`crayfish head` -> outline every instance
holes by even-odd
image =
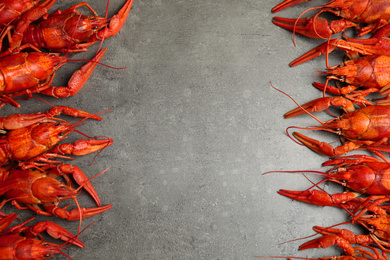
[[[348,139],[370,139],[365,136],[370,133],[368,130],[371,124],[370,118],[366,114],[360,113],[357,109],[357,111],[347,113],[343,115],[338,119],[334,119],[327,121],[324,125],[326,128],[339,130],[340,135]]]
[[[67,34],[72,36],[72,40],[80,42],[86,40],[96,32],[105,26],[108,25],[109,19],[105,18],[95,17],[97,16],[74,15],[72,18],[68,19],[65,26],[65,30]]]
[[[344,130],[348,130],[350,127],[350,123],[348,120],[344,120],[336,118],[334,119],[332,119],[325,122],[323,126],[325,131],[333,132],[339,135],[342,135],[342,133]]]
[[[45,178],[40,178],[34,181],[32,185],[32,191],[35,197],[39,199],[42,203],[55,202],[57,202],[59,197],[66,197],[73,196],[77,194],[76,190],[70,187],[51,177],[43,177]]]
[[[372,192],[376,193],[373,185],[376,179],[376,175],[374,171],[370,168],[364,165],[350,166],[352,167],[342,168],[339,169],[335,172],[331,172],[327,174],[328,180],[339,183],[349,188],[354,191],[361,193],[367,193],[372,194]]]
[[[376,236],[379,240],[388,241],[390,238],[390,229],[388,228],[390,224],[388,215],[365,215],[356,220],[358,223],[362,225],[369,230],[370,233]]]
[[[73,127],[69,126],[67,122],[63,123],[43,123],[36,125],[35,126],[35,127],[31,129],[31,137],[35,142],[41,146],[47,147],[49,149],[51,148],[59,142],[64,139],[65,139],[68,134],[73,131]]]
[[[7,133],[7,138],[12,155],[12,159],[18,161],[23,160],[27,160],[37,156],[53,148],[57,143],[66,138],[69,133],[73,131],[73,127],[68,125],[68,123],[38,123],[33,125],[19,129],[12,130]]]
[[[50,243],[36,239],[30,238],[26,238],[26,239],[18,243],[18,245],[15,251],[15,259],[46,259],[54,255],[55,254],[59,254],[62,247],[61,245],[53,244],[55,243]]]

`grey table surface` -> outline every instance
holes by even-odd
[[[339,255],[341,251],[336,249],[297,251],[299,245],[305,240],[283,243],[290,240],[313,235],[313,225],[329,226],[349,219],[341,210],[311,206],[279,196],[276,192],[280,189],[304,190],[311,185],[302,175],[277,173],[266,175],[261,173],[276,170],[320,170],[322,162],[328,159],[292,142],[284,131],[289,125],[305,126],[318,124],[311,117],[305,116],[283,120],[283,114],[296,106],[291,100],[271,87],[270,83],[293,96],[298,102],[303,103],[322,95],[310,85],[317,78],[315,69],[325,70],[325,58],[319,58],[294,68],[289,67],[287,63],[323,41],[297,36],[297,48],[292,43],[292,33],[272,25],[271,8],[280,1],[262,0],[224,1],[162,0],[135,0],[128,20],[118,35],[104,41],[103,46],[109,49],[101,62],[112,66],[129,68],[120,71],[99,65],[79,94],[71,98],[64,99],[44,98],[55,105],[66,105],[94,113],[109,110],[113,111],[102,114],[103,122],[88,121],[77,129],[90,136],[107,136],[114,139],[114,144],[103,151],[92,165],[94,155],[78,157],[71,163],[79,166],[90,178],[108,167],[107,172],[92,181],[104,204],[113,204],[113,208],[105,213],[82,221],[82,228],[93,222],[79,237],[87,245],[83,250],[72,245],[66,252],[72,259],[249,259],[266,255],[313,257]],[[2,114],[35,112],[48,110],[50,106],[37,100],[21,101],[22,109],[7,107],[1,110]],[[70,62],[57,71],[54,85],[66,84],[73,71],[81,67],[84,62]],[[276,15],[285,17],[296,17],[307,8],[324,2],[314,1],[289,8]],[[38,216],[35,221],[52,220],[76,233],[79,223]],[[309,136],[338,143],[338,138],[330,134],[306,132]],[[108,16],[115,14],[123,4],[125,0],[110,0]],[[87,1],[103,17],[107,1]],[[74,59],[91,59],[99,46],[93,46],[87,52],[74,55]],[[83,192],[79,197],[80,206],[93,207],[95,203]],[[51,10],[66,8],[77,1],[58,1]],[[326,183],[325,188],[330,192],[343,191],[337,186]],[[83,137],[75,132],[69,138],[70,142]],[[325,112],[318,115],[323,120],[331,118]],[[309,176],[313,181],[322,179],[317,176]],[[28,217],[30,213],[23,211],[21,216]],[[12,213],[13,208],[9,206],[4,209]],[[66,259],[63,255],[53,259]]]

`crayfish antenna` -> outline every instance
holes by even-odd
[[[117,69],[121,70],[124,69],[128,69],[128,67],[115,67],[108,65],[107,64],[96,61],[94,61],[86,59],[67,59],[67,61],[76,61],[76,62],[80,61],[84,61],[91,62],[91,61],[100,65],[107,67],[111,69]]]
[[[69,259],[73,260],[73,258],[72,258],[66,254],[61,251],[58,253],[64,256]]]
[[[299,259],[314,260],[319,260],[315,258],[312,258],[300,257],[284,256],[255,256],[253,257],[262,258],[275,258],[279,259],[280,258],[295,259]]]
[[[100,114],[113,111],[113,109],[108,110],[95,113],[92,114],[81,119],[77,122],[69,126],[73,129],[73,130],[87,137],[89,136],[83,134],[79,131],[76,131],[74,128],[78,126],[83,125],[86,120],[94,117],[95,116],[99,115]]]
[[[103,17],[107,19],[108,15],[109,1],[110,0],[107,0],[107,4],[105,13],[105,17]],[[102,41],[101,39],[98,49],[96,53],[99,52],[99,51],[101,48],[103,44],[105,37],[102,37]],[[104,28],[107,28],[107,24],[105,24]]]
[[[74,240],[78,239],[79,235],[81,234],[88,228],[97,221],[94,221],[88,225],[75,236],[62,244],[61,243],[61,248],[66,249],[71,245]],[[60,251],[59,253],[64,256],[68,258],[69,259],[73,260],[73,258],[72,258],[66,254]]]
[[[98,174],[86,180],[81,184],[80,185],[76,190],[77,193],[84,185],[85,185],[93,179],[101,175],[110,169],[108,168]]]
[[[79,211],[79,217],[80,217],[79,221],[78,234],[80,234],[81,230],[82,220],[83,218],[81,208],[78,202],[76,197],[73,197],[74,200],[76,204]]]
[[[309,11],[322,8],[323,7],[312,7],[314,8],[310,8],[301,13],[296,20],[294,24],[293,35],[293,43],[295,47],[297,47],[295,37],[296,33],[296,29],[298,22],[298,21],[301,17],[304,14]],[[319,35],[315,27],[315,22],[313,22],[313,28],[315,32],[319,38],[323,38],[323,37]],[[317,15],[314,17],[317,17],[318,13]],[[313,20],[315,20],[314,18]]]
[[[308,111],[297,102],[293,97],[281,90],[273,86],[272,82],[270,82],[271,86],[271,87],[288,97],[300,108],[313,118],[322,125],[325,125],[325,123],[323,122]]]
[[[314,171],[306,170],[308,171],[304,170],[306,171],[269,171],[262,174],[263,175],[273,173],[318,173],[322,175],[327,173],[319,171]]]

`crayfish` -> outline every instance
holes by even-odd
[[[69,257],[61,251],[64,247],[64,245],[60,245],[44,241],[40,233],[46,231],[52,238],[61,239],[69,243],[77,246],[83,248],[85,247],[84,243],[66,229],[50,221],[39,222],[32,226],[23,226],[27,223],[33,219],[33,218],[13,227],[7,228],[17,217],[16,213],[13,213],[8,216],[0,220],[0,254],[3,259],[13,259],[17,260],[26,259],[47,259],[55,254],[59,254]]]
[[[388,147],[388,139],[390,136],[390,107],[381,105],[372,105],[355,110],[353,103],[348,99],[341,97],[324,97],[309,102],[286,113],[283,117],[287,118],[306,113],[322,111],[331,106],[340,106],[347,112],[337,118],[323,122],[317,119],[322,126],[310,127],[307,129],[323,130],[337,134],[346,140],[341,146],[334,148],[329,144],[315,140],[297,132],[294,132],[293,135],[300,143],[318,153],[332,157],[342,155],[354,150],[368,150],[373,152],[387,162],[389,161],[383,156],[382,152],[390,152],[390,147]]]
[[[5,199],[0,205],[0,209],[6,202],[11,201],[14,206],[19,209],[25,209],[18,203],[23,203],[28,208],[39,214],[48,216],[52,215],[69,220],[76,220],[93,216],[101,213],[111,208],[113,204],[102,206],[99,198],[94,188],[84,173],[78,167],[67,164],[60,165],[50,165],[39,170],[26,170],[14,169],[10,167],[4,167],[0,168],[0,193],[4,195]],[[57,207],[61,201],[69,198],[75,200],[79,192],[70,186],[72,183],[68,175],[72,175],[76,182],[88,192],[92,196],[99,207],[93,208],[83,208],[79,207],[68,212],[65,208]],[[67,186],[55,178],[63,176],[67,183]],[[38,206],[43,205],[44,210]]]
[[[87,3],[83,2],[71,7],[64,11],[58,10],[32,23],[30,17],[28,21],[22,19],[14,26],[8,26],[4,31],[0,37],[0,43],[7,35],[9,40],[9,48],[12,50],[23,45],[33,46],[37,48],[44,48],[53,52],[73,52],[86,51],[86,48],[98,41],[114,36],[120,31],[126,20],[132,6],[133,0],[127,0],[119,12],[111,18],[100,18],[97,14]],[[94,15],[83,15],[76,9],[83,6],[87,7]],[[46,14],[48,10],[41,10]],[[9,32],[14,31],[12,34]]]
[[[380,92],[382,96],[389,94],[390,82],[390,56],[384,55],[370,55],[347,60],[339,65],[333,66],[327,66],[327,70],[319,73],[322,74],[327,75],[327,80],[325,84],[313,83],[314,86],[326,92],[337,95],[340,94],[346,95],[350,93],[354,93],[349,97],[360,97],[363,101],[363,97],[371,93]],[[348,84],[346,86],[341,88],[329,87],[327,83],[331,79]],[[364,90],[357,91],[356,88],[364,88]],[[368,100],[366,104],[369,104]]]
[[[376,207],[378,206],[370,203],[371,207],[367,207],[371,198],[377,200],[390,195],[390,177],[388,173],[390,172],[390,164],[374,157],[363,155],[352,155],[354,156],[336,157],[331,159],[323,163],[322,166],[334,166],[326,172],[314,171],[307,171],[309,172],[318,173],[327,178],[322,181],[331,181],[340,184],[354,192],[348,192],[338,193],[330,195],[322,190],[317,190],[293,191],[281,189],[278,193],[289,198],[318,206],[329,206],[340,207],[355,212],[360,211],[363,207],[377,214],[383,214],[390,209],[388,206]],[[368,198],[358,198],[361,194],[376,195]],[[293,171],[296,172],[307,172],[305,171]],[[318,182],[315,186],[319,184]]]
[[[346,52],[346,58],[351,59],[360,58],[361,56],[384,55],[390,55],[390,39],[388,38],[390,35],[390,25],[385,25],[373,35],[368,39],[356,39],[350,38],[344,35],[344,39],[331,39],[327,42],[323,43],[309,51],[293,61],[289,63],[289,67],[293,67],[319,56],[329,54],[337,48]]]
[[[378,250],[374,248],[372,249],[374,253],[372,253],[360,247],[359,248],[355,248],[355,253],[352,255],[333,256],[329,257],[312,258],[306,257],[302,257],[280,256],[254,256],[258,258],[259,258],[286,259],[290,260],[291,259],[312,260],[388,260],[388,257],[385,255],[380,255]]]
[[[79,92],[86,82],[102,57],[103,57],[107,49],[103,49],[98,52],[94,58],[79,70],[75,72],[66,87],[57,87],[51,86],[56,70],[65,64],[69,59],[65,56],[61,56],[55,53],[31,52],[20,52],[11,54],[0,58],[0,70],[1,74],[0,79],[0,108],[9,103],[19,108],[19,104],[12,100],[12,97],[17,97],[25,95],[31,96],[34,92],[58,98],[63,98],[73,96]]]
[[[329,37],[333,34],[340,32],[350,27],[358,27],[358,24],[368,24],[365,27],[358,29],[360,37],[370,32],[374,32],[379,29],[390,21],[390,5],[389,1],[385,0],[332,0],[320,7],[311,9],[320,9],[320,11],[310,19],[305,18],[299,19],[290,19],[278,17],[274,17],[274,23],[283,28],[290,30],[295,30],[297,23],[298,25],[297,32],[305,35],[306,36],[317,38],[325,38]],[[272,9],[272,12],[277,12],[290,6],[311,0],[286,0],[279,4]],[[328,23],[320,20],[321,24],[318,21],[318,15],[324,12],[329,12],[343,19],[334,21]]]
[[[53,115],[62,112],[68,113],[69,115],[102,120],[99,117],[80,110],[64,107],[55,107],[46,114],[40,113],[29,115],[11,115],[9,120],[5,119],[5,124],[11,123],[14,127],[19,125],[19,128],[11,130],[0,136],[0,165],[5,165],[17,162],[24,161],[33,164],[37,161],[48,161],[48,158],[60,157],[64,154],[83,155],[91,153],[106,147],[113,143],[112,139],[97,140],[91,139],[92,140],[81,139],[72,144],[57,144],[62,140],[66,139],[67,135],[74,131],[74,128],[78,123],[71,125],[67,122],[57,122],[53,119]],[[24,119],[28,121],[27,126],[25,126]]]
[[[335,166],[327,172],[322,172],[314,171],[325,176],[327,180],[341,184],[355,192],[346,192],[330,195],[323,190],[301,191],[279,190],[278,193],[292,199],[319,206],[330,206],[343,208],[349,212],[353,218],[352,223],[357,223],[363,226],[369,231],[370,235],[356,235],[352,232],[346,229],[341,229],[314,227],[314,231],[325,236],[308,242],[300,246],[299,250],[321,247],[325,248],[336,244],[343,249],[347,255],[354,255],[355,249],[351,244],[360,244],[368,247],[373,244],[378,246],[385,252],[390,252],[390,235],[388,226],[390,225],[390,205],[384,204],[390,200],[390,190],[388,173],[390,170],[390,164],[369,156],[355,155],[356,156],[341,157],[335,158],[323,163],[323,166]],[[362,194],[371,195],[367,197],[358,197]],[[370,214],[364,215],[366,212],[370,212]],[[323,181],[314,185],[316,186]]]

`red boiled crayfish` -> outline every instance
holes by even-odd
[[[319,14],[326,12],[332,13],[344,20],[346,24],[349,22],[357,24],[367,24],[367,26],[359,29],[359,37],[370,32],[374,32],[390,22],[390,2],[386,0],[332,0],[320,7],[311,9],[321,9],[312,19],[303,20],[279,18],[279,17],[274,18],[276,22],[280,21],[281,25],[277,24],[282,27],[290,30],[295,28],[295,24],[299,24],[301,28],[298,29],[302,31],[308,30],[306,36],[326,38],[331,35],[325,35],[319,34],[324,30],[316,27]],[[277,12],[293,5],[311,0],[286,0],[273,8],[271,12]],[[330,22],[327,28],[326,28],[331,34],[336,33],[354,25],[344,27],[339,27],[340,21],[335,22]],[[283,23],[288,24],[283,27]],[[309,32],[315,32],[311,34],[311,36]],[[324,22],[322,26],[326,25]]]
[[[28,161],[32,164],[37,161],[47,161],[48,158],[59,157],[64,154],[83,155],[91,153],[106,147],[113,143],[113,139],[97,140],[90,140],[82,139],[72,144],[61,144],[57,145],[60,141],[66,139],[67,135],[72,132],[78,123],[71,125],[67,122],[53,122],[51,115],[49,109],[48,116],[42,117],[41,113],[36,114],[31,117],[38,115],[38,119],[31,120],[39,122],[31,124],[31,121],[28,122],[28,126],[8,131],[8,132],[0,137],[0,165],[6,165],[15,162]],[[70,115],[90,117],[101,121],[101,118],[79,110],[70,110]],[[17,115],[16,125],[20,122]]]
[[[84,2],[71,7],[64,11],[58,10],[51,14],[27,26],[16,26],[15,32],[11,35],[9,33],[13,26],[8,27],[4,32],[0,38],[0,43],[7,34],[9,41],[10,49],[14,49],[22,44],[25,44],[39,48],[44,48],[53,52],[74,52],[85,51],[91,45],[98,41],[101,41],[115,35],[120,31],[126,20],[132,6],[133,0],[127,0],[125,4],[119,12],[111,18],[100,18],[97,14],[88,4]],[[87,7],[94,15],[81,15],[77,9],[82,6]],[[26,22],[20,21],[24,24]]]
[[[79,70],[75,72],[69,82],[67,87],[57,87],[51,86],[56,70],[65,64],[69,59],[65,56],[60,56],[59,54],[38,52],[20,52],[5,56],[0,58],[0,95],[1,107],[8,103],[18,107],[20,106],[14,101],[10,101],[12,97],[16,97],[26,95],[30,96],[34,93],[39,93],[58,98],[63,98],[76,95],[80,91],[98,63],[105,53],[107,49],[102,49],[94,58]]]
[[[365,246],[373,245],[379,247],[383,252],[390,253],[390,231],[389,227],[390,223],[390,216],[388,213],[388,207],[385,209],[381,208],[380,204],[390,200],[388,196],[382,198],[376,198],[374,202],[370,202],[366,204],[359,214],[353,215],[353,223],[357,223],[361,225],[369,231],[370,235],[356,235],[352,232],[346,229],[338,229],[318,227],[313,227],[316,232],[324,235],[323,237],[307,242],[300,246],[299,250],[303,250],[311,248],[320,248],[318,247],[326,248],[335,244],[344,249],[347,254],[353,254],[354,250],[351,244],[359,244]],[[366,211],[372,211],[374,214],[363,215]],[[380,211],[374,211],[378,209]]]
[[[323,43],[304,54],[290,63],[289,66],[293,67],[319,56],[326,55],[331,52],[338,48],[346,52],[347,58],[350,59],[358,58],[362,56],[371,55],[390,55],[390,39],[388,38],[390,35],[390,25],[385,25],[373,35],[368,39],[355,39],[344,36],[345,40],[343,39],[332,39],[327,42]]]
[[[359,244],[364,246],[375,245],[379,247],[385,252],[390,252],[390,231],[389,226],[390,224],[389,205],[379,205],[389,200],[389,196],[371,196],[366,198],[354,199],[343,201],[338,201],[338,199],[346,197],[344,193],[325,196],[326,192],[318,190],[301,192],[281,190],[279,193],[285,196],[316,205],[325,206],[332,206],[341,207],[347,210],[352,210],[356,213],[360,210],[359,214],[353,215],[353,223],[357,223],[361,225],[369,231],[370,235],[355,235],[352,231],[345,229],[324,228],[317,226],[313,228],[317,233],[325,235],[323,237],[309,241],[300,246],[298,250],[303,250],[311,248],[325,248],[336,245],[342,248],[346,254],[354,255],[355,249],[351,244]],[[367,215],[362,215],[367,212],[373,212]]]
[[[313,227],[313,230],[318,233],[324,236],[307,242],[303,244],[299,247],[299,250],[304,250],[314,248],[327,248],[331,246],[336,245],[344,250],[345,253],[349,255],[356,255],[355,249],[357,249],[351,245],[354,244],[358,244],[371,248],[373,247],[368,246],[372,244],[380,247],[384,253],[389,252],[388,234],[382,234],[389,232],[383,229],[388,229],[389,221],[387,216],[384,221],[384,216],[378,216],[377,221],[378,219],[383,223],[375,223],[371,221],[370,225],[374,226],[371,231],[375,232],[368,235],[356,235],[351,231],[347,229],[343,229],[327,228],[317,226]],[[384,235],[384,237],[380,236]]]
[[[323,130],[337,134],[346,140],[343,145],[334,148],[329,144],[315,140],[297,132],[292,133],[295,138],[304,145],[318,153],[332,157],[342,155],[354,150],[360,150],[365,149],[373,152],[387,162],[390,162],[383,156],[382,152],[390,152],[390,149],[388,140],[390,136],[390,107],[381,105],[374,105],[365,107],[355,110],[352,102],[346,98],[340,97],[324,97],[309,102],[301,106],[286,113],[283,117],[287,118],[306,113],[323,111],[331,106],[341,106],[347,112],[339,117],[325,122],[319,121],[322,125],[311,129]]]
[[[315,173],[319,173],[324,176],[328,180],[339,184],[355,192],[347,192],[330,195],[323,190],[301,191],[279,190],[278,193],[284,196],[300,201],[320,206],[330,206],[341,207],[356,212],[360,210],[372,201],[380,199],[384,196],[390,195],[390,187],[388,184],[390,181],[390,177],[388,173],[390,170],[390,164],[379,159],[364,155],[353,155],[355,156],[336,157],[323,163],[322,166],[334,166],[326,172],[315,171]],[[371,204],[369,211],[379,214],[383,214],[390,209],[386,206],[377,207],[378,205]],[[373,195],[378,195],[378,196],[366,198],[356,198],[362,194]]]
[[[297,200],[319,206],[329,206],[340,207],[351,212],[353,219],[353,223],[357,223],[365,227],[370,233],[370,235],[354,235],[350,230],[344,230],[315,227],[315,231],[326,236],[305,243],[301,246],[300,250],[311,248],[321,247],[325,248],[335,244],[344,249],[347,254],[351,254],[355,251],[350,244],[359,244],[363,245],[376,244],[384,251],[390,252],[390,231],[389,227],[390,223],[390,208],[388,204],[382,204],[390,200],[390,190],[388,173],[390,170],[390,164],[368,156],[357,155],[353,156],[335,158],[323,163],[323,166],[335,166],[325,173],[317,172],[322,174],[327,177],[326,179],[340,184],[354,191],[330,195],[323,190],[303,191],[297,191],[281,190],[277,192],[284,196]],[[357,198],[362,193],[372,195],[368,197]],[[363,215],[367,212],[371,212],[369,215]]]
[[[29,219],[21,224],[6,229],[17,218],[17,214],[13,213],[8,216],[0,220],[0,254],[3,259],[11,259],[15,260],[30,259],[47,259],[56,254],[60,254],[70,258],[60,250],[64,249],[64,245],[60,245],[44,241],[40,233],[46,231],[51,237],[63,240],[69,243],[83,248],[85,247],[84,243],[66,229],[50,221],[39,222],[32,226],[23,226],[33,219]]]
[[[24,209],[28,208],[39,214],[49,216],[54,216],[69,220],[76,220],[93,216],[101,213],[111,208],[113,204],[102,206],[99,198],[94,188],[84,173],[78,167],[67,164],[61,165],[52,165],[45,167],[44,171],[30,170],[25,170],[13,169],[9,167],[5,168],[0,168],[0,191],[5,197],[4,201],[0,204],[0,208],[10,200],[17,209]],[[72,175],[76,182],[84,188],[93,198],[99,207],[91,208],[85,208],[79,207],[68,212],[65,208],[60,208],[57,204],[66,199],[75,199],[78,194],[78,190],[73,189],[71,186],[72,183],[68,175]],[[67,186],[55,178],[61,176],[66,180]],[[26,207],[19,206],[19,203],[23,203]],[[44,210],[39,206],[40,204]]]
[[[98,120],[102,120],[102,118],[96,115],[91,114],[87,112],[69,107],[63,106],[55,106],[47,111],[46,113],[41,112],[29,114],[14,114],[2,117],[0,117],[0,131],[4,129],[4,134],[6,131],[18,129],[22,128],[38,123],[43,123],[48,122],[55,123],[53,122],[64,121],[55,117],[61,114],[61,113],[67,115],[75,117],[80,117],[93,119]]]
[[[357,247],[353,249],[355,249],[355,253],[352,255],[332,256],[332,257],[310,258],[302,257],[280,256],[256,256],[254,257],[261,258],[267,258],[280,259],[282,258],[290,260],[291,259],[312,260],[388,260],[388,258],[386,254],[384,254],[380,255],[378,250],[376,248],[372,248],[372,249],[374,253],[368,251],[360,247]]]

